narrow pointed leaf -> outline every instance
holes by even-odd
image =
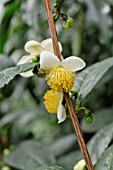
[[[97,164],[95,168],[95,170],[113,170],[113,144],[112,146],[108,148],[104,154],[103,154],[101,158]]]
[[[18,145],[18,148],[9,154],[10,155],[5,156],[5,162],[9,165],[18,169],[23,170],[25,169],[26,170],[38,169],[38,167],[47,166],[56,164],[56,162],[53,154],[41,144],[38,143],[40,142],[32,141],[26,141],[22,143],[21,143],[19,147]]]
[[[75,146],[76,144],[77,138],[76,140],[75,134],[70,134],[65,136],[64,136],[57,140],[52,144],[50,148],[52,152],[53,154],[54,152],[54,155],[58,157],[68,152],[71,148]]]
[[[72,170],[76,163],[82,159],[83,159],[82,156],[81,152],[79,151],[81,150],[77,150],[72,152],[71,152],[68,154],[66,154],[62,156],[59,158],[58,159],[58,164],[70,170]]]
[[[28,71],[32,69],[37,65],[39,64],[37,63],[28,63],[24,64],[17,66],[9,68],[6,69],[0,72],[0,88],[5,87],[3,86],[7,84],[13,79],[14,79],[15,76],[23,72],[24,72]]]
[[[75,84],[73,88],[74,91],[78,91],[78,97],[81,97],[82,99],[86,97],[91,91],[102,77],[113,65],[113,57],[109,58],[108,58],[91,66],[85,69],[80,73],[79,72],[75,78]]]
[[[99,159],[100,159],[102,155],[105,151],[108,146],[112,140],[113,138],[113,123],[112,123],[108,125],[103,128],[98,132],[94,136],[89,142],[87,146],[88,146],[88,150],[92,160],[93,164],[95,165]]]

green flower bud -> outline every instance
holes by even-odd
[[[84,122],[88,124],[92,123],[93,119],[93,114],[89,115],[91,116],[86,116],[85,114],[84,121]]]
[[[10,152],[10,150],[8,149],[4,149],[3,151],[3,155],[8,155]]]
[[[74,20],[73,19],[69,17],[65,23],[63,24],[63,28],[66,29],[67,29],[73,26],[74,22]]]
[[[13,144],[9,146],[10,151],[11,150],[15,150],[13,149],[15,148]]]
[[[34,63],[39,61],[40,55],[36,55],[38,56],[34,56],[32,59],[33,64]]]
[[[36,56],[32,58],[32,62],[34,63],[37,62],[37,57]]]

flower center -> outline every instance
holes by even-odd
[[[44,96],[45,101],[44,102],[46,108],[49,113],[54,113],[52,114],[57,113],[59,103],[60,97],[59,99],[58,93],[53,90],[50,90],[46,92]]]
[[[69,71],[64,69],[65,68],[60,67],[59,68],[55,68],[51,70],[50,74],[48,75],[46,79],[47,81],[47,83],[53,90],[58,91],[62,91],[62,90],[66,92],[69,92],[72,88],[74,84],[74,75],[73,73]]]

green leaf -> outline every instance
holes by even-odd
[[[35,119],[37,114],[39,108],[40,108],[39,106],[37,107],[25,107],[20,109],[20,108],[12,112],[10,112],[7,114],[3,116],[4,117],[0,119],[0,128],[1,128],[6,125],[9,124],[13,123],[13,122],[21,128],[24,128],[24,125],[22,124],[26,124],[22,122],[26,119],[25,118],[27,119],[27,115],[29,118],[31,114],[31,118],[30,121],[33,119]],[[41,111],[39,112],[43,113],[41,112],[42,110],[42,108],[40,109]],[[20,122],[21,121],[20,125],[18,122]]]
[[[8,32],[11,20],[14,14],[17,10],[18,8],[19,10],[20,4],[20,3],[16,1],[16,2],[11,3],[10,7],[9,5],[5,12],[1,23],[0,32],[0,53],[4,52],[3,51],[4,45],[7,40],[8,36]]]
[[[53,166],[49,167],[41,167],[36,170],[67,170],[63,168],[64,167],[56,166]]]
[[[58,159],[58,164],[64,167],[70,169],[68,170],[72,170],[76,163],[82,159],[82,156],[80,150],[76,150],[76,151],[66,154],[68,155],[62,156]]]
[[[78,97],[81,97],[82,99],[86,97],[91,91],[102,77],[113,65],[113,57],[109,58],[108,58],[89,67],[83,70],[82,72],[78,73],[76,77],[75,78],[75,83],[73,89],[74,91],[78,91]]]
[[[58,157],[59,156],[63,155],[63,154],[68,152],[71,148],[75,146],[77,141],[75,134],[70,134],[65,136],[64,136],[57,140],[55,140],[55,141],[51,146],[51,150],[53,154],[54,152],[54,155]]]
[[[6,69],[0,72],[0,88],[5,87],[3,86],[7,84],[13,79],[14,79],[15,76],[23,72],[24,72],[28,71],[32,69],[37,65],[39,64],[37,63],[28,63],[24,64],[17,66],[9,68]]]
[[[87,124],[83,122],[85,121],[82,119],[81,124],[81,128],[83,132],[90,133],[95,133],[93,132],[97,131],[106,125],[112,122],[113,118],[113,108],[104,108],[100,110],[99,110],[95,112],[94,111],[94,115],[93,122],[91,124]]]
[[[113,138],[113,123],[109,124],[111,125],[108,125],[95,134],[94,137],[89,141],[87,147],[88,145],[88,150],[92,160],[93,164],[95,165],[97,162],[101,157],[101,156],[104,152],[110,143]]]
[[[113,170],[113,144],[112,146],[108,148],[102,156],[98,163],[97,164],[95,168],[95,170]]]
[[[48,113],[46,113],[46,111],[43,111],[42,116],[38,116],[40,115],[40,111],[37,107],[37,111],[38,115],[32,122],[32,118],[30,122],[30,118],[28,123],[25,127],[24,125],[24,130],[27,134],[31,133],[29,134],[33,134],[34,138],[40,140],[45,140],[46,142],[46,139],[49,143],[49,140],[52,141],[54,137],[54,133],[56,130],[56,128],[55,123],[54,125],[51,119],[48,115]],[[20,132],[23,131],[22,128],[23,130],[23,127],[22,127]],[[20,119],[20,123],[21,125],[21,121]],[[15,134],[16,136],[16,132],[15,130]],[[44,110],[43,107],[41,108]],[[19,126],[18,127],[19,129]]]
[[[12,152],[4,158],[6,163],[9,165],[18,169],[24,170],[25,169],[29,170],[36,169],[39,167],[52,165],[56,164],[56,162],[53,154],[41,144],[37,143],[39,142],[33,141],[27,141],[20,144],[16,150]]]

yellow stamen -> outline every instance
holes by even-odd
[[[72,88],[74,84],[74,75],[73,73],[69,71],[64,69],[65,68],[59,67],[60,68],[55,68],[52,70],[51,71],[47,78],[46,77],[47,83],[53,90],[58,91],[62,91],[62,90],[66,92],[69,92]]]
[[[49,113],[53,113],[53,114],[57,113],[59,103],[60,97],[59,99],[58,93],[52,90],[50,90],[46,92],[44,96],[45,101],[44,102],[46,108]]]

